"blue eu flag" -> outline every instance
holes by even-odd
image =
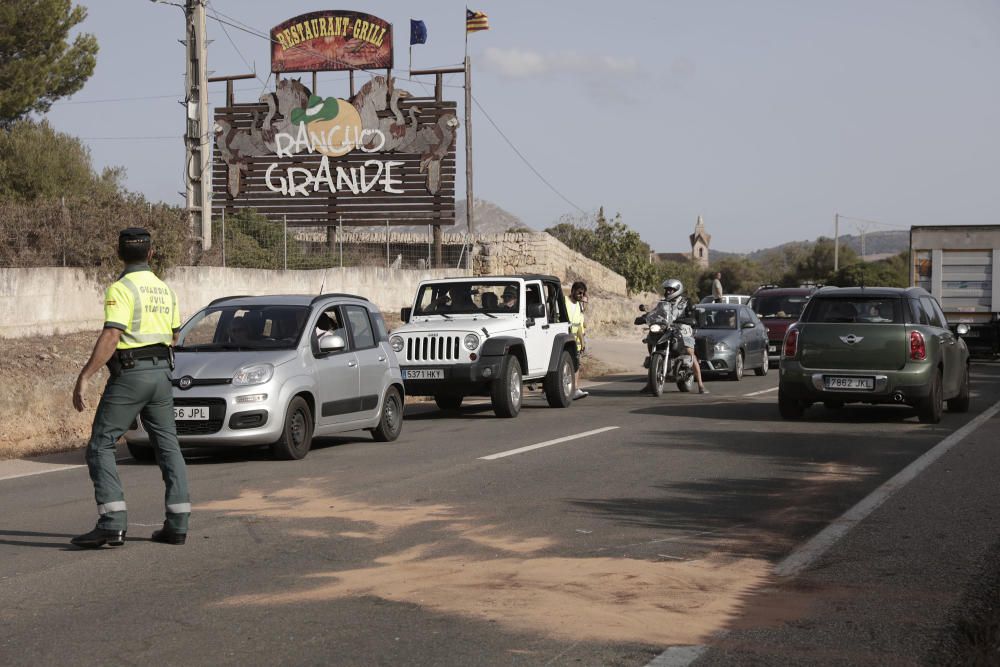
[[[411,19],[410,22],[410,45],[419,44],[425,44],[427,39],[427,29],[424,21]]]

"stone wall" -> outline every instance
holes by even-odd
[[[342,292],[358,294],[370,299],[383,311],[391,313],[411,304],[420,280],[469,275],[465,269],[398,270],[381,267],[358,267],[303,271],[282,271],[212,267],[178,267],[168,272],[165,279],[177,294],[183,320],[215,298],[233,295],[286,294],[317,294],[323,292]],[[0,322],[0,338],[12,338],[99,329],[103,323],[103,286],[98,284],[81,269],[61,268],[32,268],[28,269],[0,269],[0,311],[5,315]]]
[[[532,273],[551,274],[557,276],[567,285],[579,279],[586,282],[591,292],[600,291],[623,296],[627,295],[626,279],[604,266],[572,250],[547,233],[509,233],[504,234],[476,236],[473,254],[473,271],[477,275]]]

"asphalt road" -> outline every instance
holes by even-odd
[[[710,382],[711,395],[668,393],[660,399],[639,395],[640,378],[623,376],[591,388],[591,396],[565,410],[552,410],[535,394],[516,420],[497,420],[483,403],[447,415],[425,404],[409,406],[402,439],[392,444],[373,443],[366,434],[322,440],[303,462],[273,462],[260,452],[191,457],[189,471],[195,508],[187,546],[153,544],[147,538],[162,520],[162,485],[157,468],[120,458],[131,517],[125,547],[86,552],[69,547],[68,538],[93,526],[92,489],[84,467],[80,451],[30,464],[0,463],[0,664],[205,664],[469,665],[520,664],[646,665],[670,646],[703,645],[744,627],[741,647],[713,654],[719,663],[746,654],[746,617],[774,594],[773,565],[1000,397],[1000,366],[975,367],[971,413],[947,414],[939,426],[920,425],[910,410],[894,407],[813,408],[802,423],[780,421],[776,406],[777,375]],[[489,459],[483,458],[538,444],[547,445]]]

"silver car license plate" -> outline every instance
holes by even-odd
[[[856,377],[824,376],[824,385],[827,390],[844,391],[870,391],[874,390],[874,377]]]
[[[444,379],[444,373],[443,369],[405,369],[403,372],[403,378],[413,380],[427,380]]]
[[[174,417],[175,421],[186,420],[209,420],[209,408],[206,406],[182,406],[184,407],[174,406]]]

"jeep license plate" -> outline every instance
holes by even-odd
[[[209,408],[206,406],[184,406],[182,407],[174,406],[174,417],[175,421],[186,420],[209,420]]]
[[[874,390],[874,377],[850,377],[824,376],[824,387],[829,390],[852,391],[870,391]]]
[[[431,380],[444,379],[444,369],[405,369],[403,372],[403,379],[416,380]]]

